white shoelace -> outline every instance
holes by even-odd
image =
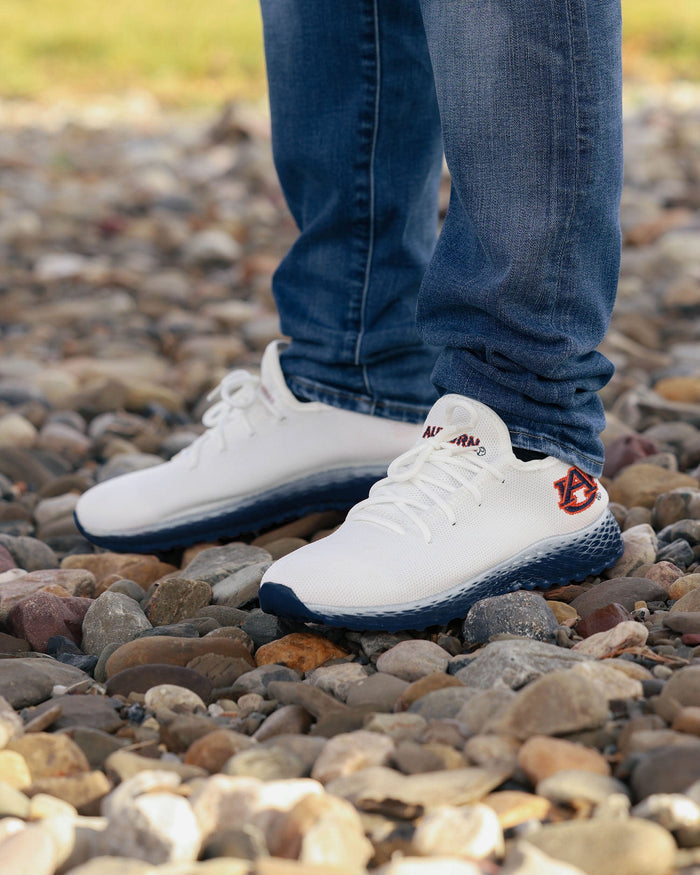
[[[185,451],[190,457],[190,467],[195,468],[199,462],[202,448],[207,441],[215,439],[221,452],[228,448],[226,426],[235,418],[242,423],[248,435],[253,437],[255,429],[247,414],[256,404],[262,404],[277,421],[285,420],[285,416],[268,397],[262,386],[260,378],[242,369],[237,369],[227,374],[215,389],[207,395],[207,401],[217,401],[202,415],[202,423],[208,430],[194,441]]]
[[[450,526],[456,524],[456,515],[453,507],[444,496],[462,488],[466,489],[477,503],[481,503],[481,492],[474,481],[476,475],[484,471],[503,483],[503,473],[494,465],[488,463],[474,451],[465,450],[451,443],[450,439],[460,434],[461,428],[453,432],[442,432],[439,438],[432,438],[406,452],[394,460],[388,468],[387,477],[372,486],[369,497],[355,506],[347,516],[381,525],[401,535],[405,534],[405,528],[392,517],[382,513],[382,509],[387,506],[405,516],[419,529],[426,543],[432,542],[432,533],[420,514],[437,506],[444,514]]]

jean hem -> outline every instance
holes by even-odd
[[[556,441],[548,436],[536,435],[517,430],[509,430],[513,446],[524,449],[542,452],[568,463],[574,464],[586,473],[594,477],[598,477],[602,474],[603,466],[603,460],[586,456],[573,446]]]
[[[334,407],[360,413],[403,422],[422,423],[430,410],[429,406],[403,404],[399,402],[373,398],[369,396],[340,390],[305,378],[285,375],[288,388],[299,400],[325,403]]]

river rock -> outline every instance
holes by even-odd
[[[274,642],[258,647],[255,657],[258,666],[269,664],[281,664],[303,673],[317,668],[330,660],[344,658],[348,656],[347,652],[323,637],[309,633],[300,632],[287,635]]]
[[[542,642],[533,641],[528,639],[514,639],[493,642],[487,645],[465,666],[457,671],[455,676],[467,686],[490,690],[496,683],[501,682],[513,689],[517,689],[546,673],[569,668],[581,661],[585,661],[589,657]]]
[[[152,627],[138,603],[128,596],[108,590],[102,593],[89,607],[83,620],[82,629],[83,638],[82,643],[84,652],[99,656],[107,645],[115,643],[122,644],[137,638],[142,631]]]
[[[480,600],[471,607],[463,624],[464,639],[470,642],[487,643],[493,635],[505,633],[544,641],[552,638],[558,627],[558,623],[551,609],[542,596],[523,590]]]
[[[518,763],[533,785],[559,771],[574,769],[588,771],[603,775],[610,775],[610,766],[603,756],[595,750],[566,740],[544,736],[531,736],[521,747],[518,754]]]
[[[176,576],[168,576],[160,580],[155,586],[145,607],[145,613],[152,626],[162,626],[170,624],[175,624],[187,618],[196,616],[199,610],[210,603],[212,594],[211,586],[205,581],[180,578]]]
[[[645,578],[626,578],[622,577],[603,581],[576,598],[571,604],[584,619],[594,611],[613,603],[619,604],[629,611],[634,610],[637,601],[664,601],[668,598],[666,590],[659,584]]]
[[[655,465],[642,462],[627,466],[616,476],[611,485],[609,492],[611,501],[617,502],[627,507],[639,506],[653,508],[658,497],[664,493],[680,487],[686,487],[697,488],[698,483],[697,479],[688,475],[666,470]]]
[[[445,671],[449,662],[450,655],[442,648],[432,642],[418,639],[400,642],[383,653],[377,660],[377,670],[394,676],[406,681],[411,682],[434,672]]]
[[[572,672],[556,671],[535,680],[521,691],[486,725],[490,730],[511,735],[524,740],[534,735],[562,735],[603,725],[608,715],[607,699],[591,681]]]
[[[49,698],[55,685],[70,686],[90,678],[83,671],[49,658],[14,658],[0,660],[0,696],[4,697],[15,709],[35,705]]]
[[[599,820],[583,821],[550,825],[528,836],[528,842],[552,857],[579,867],[588,875],[663,875],[672,869],[675,856],[675,843],[667,831],[655,824],[638,819],[605,823]]]
[[[147,638],[141,638],[122,645],[108,659],[106,669],[108,679],[124,669],[151,663],[161,663],[184,666],[197,656],[209,653],[217,653],[226,656],[241,658],[253,667],[253,660],[247,649],[237,641],[223,638],[187,638],[164,636],[155,636]]]

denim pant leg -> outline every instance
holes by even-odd
[[[437,195],[442,163],[440,118],[418,0],[261,0],[271,109],[273,153],[280,183],[301,234],[275,274],[273,287],[283,331],[292,341],[282,356],[282,366],[291,389],[300,397],[400,420],[421,421],[438,394],[429,378],[438,352],[421,341],[414,324],[418,289],[435,244],[437,228]]]
[[[443,347],[432,376],[438,388],[476,398],[495,409],[507,423],[516,445],[557,455],[596,475],[602,468],[603,449],[598,435],[605,421],[597,391],[611,378],[612,365],[595,350],[607,329],[617,286],[620,240],[618,218],[622,171],[620,35],[620,0],[421,0],[439,101],[447,161],[454,181],[449,211],[419,297],[418,327],[426,342]]]

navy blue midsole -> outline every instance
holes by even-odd
[[[551,553],[534,558],[525,555],[521,564],[511,559],[447,592],[418,603],[380,607],[335,608],[328,606],[306,606],[291,589],[283,583],[265,582],[258,593],[262,610],[281,617],[357,630],[397,631],[445,624],[458,617],[463,618],[471,606],[481,599],[507,593],[519,589],[549,588],[554,585],[566,584],[600,572],[614,563],[622,553],[623,548],[618,526],[609,510],[595,527],[586,532],[573,534],[568,545]]]
[[[257,497],[208,515],[145,531],[127,534],[95,534],[83,525],[78,516],[74,514],[76,524],[82,535],[97,545],[114,551],[148,553],[255,532],[290,519],[325,510],[345,510],[366,497],[372,485],[385,474],[385,469],[366,469],[361,473],[348,473],[348,469],[330,474],[324,474],[268,491]]]

